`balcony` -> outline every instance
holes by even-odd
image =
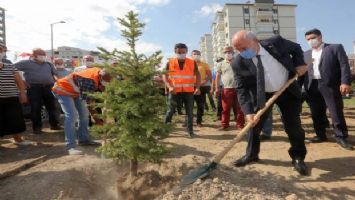
[[[273,11],[271,10],[259,10],[256,12],[256,16],[259,17],[269,16],[273,16]]]

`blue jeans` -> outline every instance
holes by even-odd
[[[89,123],[89,112],[86,103],[86,101],[79,98],[74,98],[69,96],[65,96],[54,94],[60,104],[65,116],[64,124],[65,140],[66,145],[67,149],[75,148],[76,144],[76,136],[80,143],[84,143],[90,141],[89,135],[89,131],[88,127]],[[75,124],[79,118],[79,126],[76,130]]]

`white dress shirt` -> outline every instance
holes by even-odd
[[[286,68],[271,55],[259,44],[260,49],[258,55],[260,55],[261,60],[264,68],[265,84],[265,92],[275,92],[277,91],[287,82],[289,73]],[[255,65],[256,67],[257,65],[259,60],[255,57],[252,59]]]
[[[313,79],[321,79],[320,71],[319,70],[319,66],[323,50],[323,48],[324,44],[323,44],[317,49],[312,49],[313,68],[313,75],[312,73]]]

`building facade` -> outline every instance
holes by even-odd
[[[206,34],[202,37],[201,38],[200,43],[201,57],[202,61],[207,63],[211,69],[213,66],[213,54],[212,39],[212,35],[210,34]]]
[[[5,9],[4,9],[0,7],[0,43],[2,43],[6,45],[6,28],[5,24],[6,26],[5,21]]]
[[[67,65],[71,65],[69,64],[72,63],[72,66],[76,67],[81,65],[83,60],[83,56],[87,55],[91,55],[94,57],[95,61],[95,63],[102,63],[105,61],[99,57],[100,53],[100,52],[95,51],[91,51],[78,48],[65,46],[61,46],[54,50],[54,59],[57,58],[61,58],[66,61]],[[46,53],[47,55],[51,55],[51,50],[46,50]]]
[[[216,13],[215,21],[212,25],[211,32],[212,32],[213,60],[216,61],[219,57],[223,57],[223,48],[226,46],[231,46],[232,37],[233,37],[235,33],[241,30],[250,30],[257,34],[259,39],[264,39],[276,35],[280,35],[289,40],[296,42],[296,20],[295,13],[296,5],[292,4],[275,4],[274,0],[255,0],[254,4],[250,1],[244,4],[236,3],[227,3],[222,10]]]

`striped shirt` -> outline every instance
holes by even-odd
[[[14,75],[17,70],[14,65],[12,65],[4,64],[2,68],[0,68],[0,98],[17,97],[19,96],[19,91],[17,85],[15,81]]]

